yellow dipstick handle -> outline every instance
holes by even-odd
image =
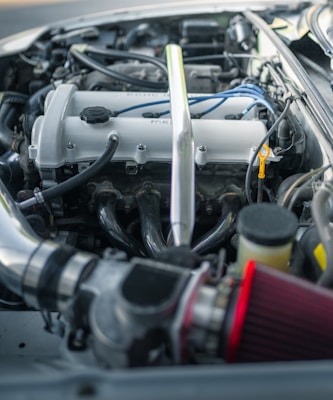
[[[260,179],[264,179],[265,177],[265,162],[268,157],[270,153],[270,149],[268,145],[264,143],[263,147],[265,150],[265,154],[261,154],[263,153],[260,151],[258,152],[259,162],[259,169],[258,178]]]

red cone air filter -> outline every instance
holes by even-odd
[[[257,264],[251,260],[246,266],[244,277],[241,285],[230,300],[224,327],[224,336],[227,340],[225,347],[225,357],[228,362],[281,361],[296,360],[333,359],[333,292],[292,276]]]

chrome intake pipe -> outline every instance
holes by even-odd
[[[50,241],[43,241],[37,236],[27,222],[2,181],[0,179],[0,218],[2,229],[0,236],[0,280],[6,287],[19,296],[23,297],[27,304],[38,309],[56,310],[64,311],[68,300],[75,294],[82,276],[95,266],[97,260],[95,256],[78,251],[71,247],[60,245]]]
[[[2,233],[0,241],[0,279],[5,286],[19,296],[23,295],[22,281],[27,265],[27,260],[31,259],[32,255],[36,253],[42,243],[38,238],[17,207],[4,183],[0,180],[0,218],[2,229]]]
[[[148,254],[150,257],[156,258],[167,248],[166,243],[163,237],[160,216],[160,200],[159,193],[154,190],[143,190],[138,193],[136,197],[140,216],[142,238]]]
[[[172,129],[172,166],[171,189],[170,219],[174,242],[176,246],[187,245],[191,243],[195,219],[195,177],[194,154],[194,142],[186,86],[182,54],[182,50],[180,46],[173,44],[166,46],[166,54],[168,74]]]

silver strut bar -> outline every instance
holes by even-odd
[[[186,86],[182,54],[182,50],[180,46],[173,44],[166,46],[166,55],[168,72],[170,101],[172,128],[172,165],[170,219],[174,242],[175,246],[190,245],[193,232],[195,217],[195,187],[194,144],[191,121]]]

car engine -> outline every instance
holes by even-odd
[[[132,19],[49,28],[23,50],[1,57],[0,158],[0,219],[3,229],[0,240],[0,320],[6,330],[1,331],[0,342],[5,359],[20,357],[54,366],[60,358],[66,367],[109,369],[156,366],[195,365],[333,359],[333,319],[326,316],[333,303],[332,212],[331,147],[328,130],[306,89],[302,73],[290,67],[291,51],[278,37],[272,39],[266,13],[222,12]],[[13,338],[12,333],[21,323],[28,327]],[[45,343],[46,354],[39,354],[37,343]]]

